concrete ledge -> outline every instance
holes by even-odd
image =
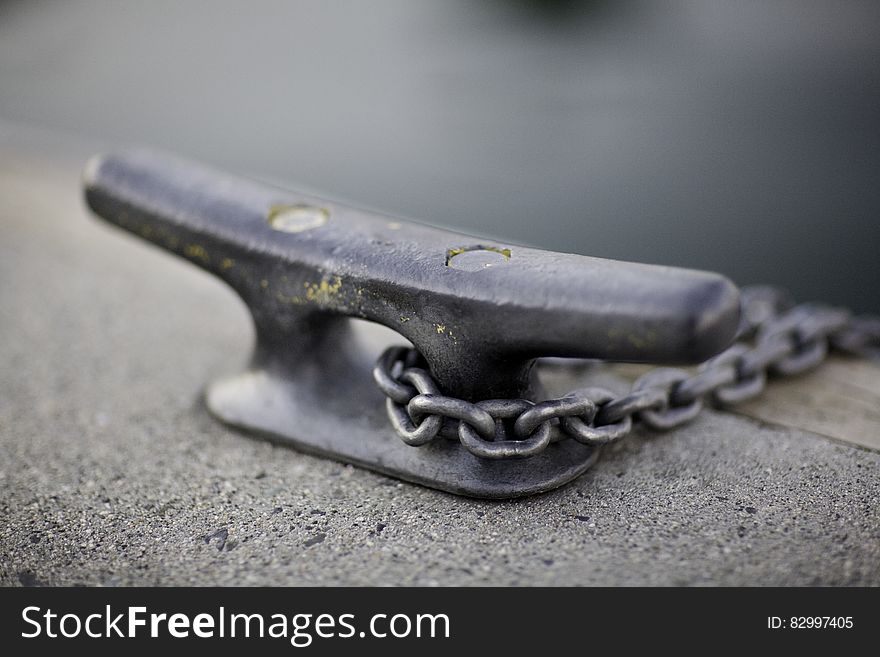
[[[252,332],[238,299],[207,275],[85,217],[79,198],[77,158],[68,161],[9,146],[0,160],[0,446],[0,583],[8,585],[256,584],[669,585],[880,585],[879,454],[839,443],[799,429],[775,428],[743,417],[709,412],[685,429],[662,435],[639,433],[609,450],[587,475],[559,491],[515,502],[480,502],[453,497],[244,437],[212,421],[199,402],[202,385],[215,376],[238,369],[247,358]],[[611,386],[625,386],[624,380],[602,370],[595,375]]]

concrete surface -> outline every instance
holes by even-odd
[[[0,581],[4,585],[339,584],[510,585],[746,585],[880,585],[880,453],[833,442],[805,431],[779,428],[733,415],[708,412],[687,428],[663,435],[639,433],[608,450],[595,468],[571,485],[548,495],[512,502],[483,502],[458,498],[248,438],[213,422],[199,401],[203,384],[217,375],[234,371],[246,363],[252,335],[243,306],[228,289],[190,266],[86,217],[79,198],[77,157],[65,160],[16,146],[7,134],[0,163]]]

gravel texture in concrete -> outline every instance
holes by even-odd
[[[230,291],[204,273],[87,217],[79,197],[78,163],[8,146],[0,162],[0,554],[0,583],[8,585],[334,584],[403,585],[749,585],[880,584],[880,454],[839,444],[806,432],[776,428],[731,415],[708,411],[688,427],[663,435],[639,433],[607,450],[596,466],[573,484],[543,496],[508,502],[475,501],[444,494],[247,437],[213,421],[199,398],[206,381],[244,366],[253,336],[244,307]]]

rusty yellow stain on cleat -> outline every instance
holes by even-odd
[[[307,302],[301,296],[290,296],[279,292],[275,296],[279,302],[284,303],[295,305],[301,305]]]
[[[334,275],[332,284],[325,279],[319,283],[305,282],[303,285],[306,291],[306,299],[321,304],[327,304],[336,298],[342,286],[342,278]]]
[[[184,253],[186,257],[196,260],[199,260],[207,264],[211,261],[208,253],[202,245],[194,244],[189,244],[184,248]]]

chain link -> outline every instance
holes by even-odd
[[[814,368],[824,360],[830,348],[861,357],[880,358],[880,316],[851,317],[846,310],[813,304],[793,305],[785,291],[764,285],[742,289],[743,311],[736,344],[701,365],[693,375],[681,369],[657,368],[638,378],[627,395],[619,396],[608,390],[594,387],[575,390],[560,398],[536,403],[526,399],[493,399],[474,403],[442,394],[420,354],[413,349],[396,345],[385,350],[374,367],[373,377],[385,396],[388,416],[394,430],[406,445],[422,446],[441,437],[459,440],[468,451],[484,459],[525,458],[539,453],[556,440],[571,439],[594,447],[616,442],[631,432],[636,420],[655,430],[668,430],[693,420],[707,403],[726,407],[755,397],[764,390],[769,375],[792,376]]]

